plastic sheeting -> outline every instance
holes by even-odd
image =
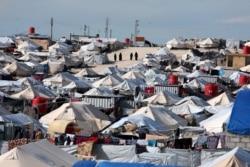
[[[250,100],[249,102],[250,94],[250,90],[241,90],[237,95],[232,111],[229,121],[227,125],[227,131],[231,133],[242,135],[250,135],[250,125],[249,127],[250,116],[249,111],[250,113]]]

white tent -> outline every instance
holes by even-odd
[[[211,161],[205,164],[202,164],[201,167],[225,167],[223,166],[230,167],[245,167],[250,166],[250,153],[242,148],[240,147],[235,147],[235,148],[221,156],[215,159],[211,162]]]
[[[33,74],[34,72],[34,70],[29,66],[24,63],[18,62],[13,62],[12,64],[8,65],[2,69],[10,73],[11,74],[15,74],[17,76],[29,76]]]
[[[46,139],[35,142],[32,142],[15,148],[5,153],[0,156],[0,166],[5,167],[32,167],[36,166],[43,167],[48,167],[57,166],[64,167],[68,166],[69,167],[73,165],[74,163],[78,161],[78,159],[62,150],[54,145],[50,143]]]
[[[224,92],[224,93],[221,94],[215,97],[208,100],[207,102],[211,105],[215,106],[216,105],[224,105],[228,104],[232,102],[234,102],[234,100],[231,96]]]
[[[155,121],[149,117],[143,114],[133,114],[126,117],[124,117],[119,120],[111,125],[107,128],[102,131],[103,134],[108,133],[112,130],[111,129],[120,127],[121,126],[128,122],[129,122],[136,125],[138,127],[144,127],[148,129],[150,134],[166,134],[168,131],[165,126],[161,124],[156,121]]]
[[[143,101],[147,102],[151,104],[156,104],[169,105],[173,105],[177,102],[181,100],[182,98],[173,93],[172,93],[167,90],[163,90],[165,91],[162,91],[158,94],[154,95],[143,100]]]
[[[175,38],[171,40],[166,43],[166,47],[170,49],[186,49],[188,46],[184,41],[180,39]]]
[[[197,45],[202,48],[215,48],[219,46],[219,41],[215,39],[211,38],[207,38],[205,39],[204,39],[200,41],[197,42]]]
[[[123,79],[140,79],[144,80],[145,78],[144,74],[140,71],[137,71],[134,70],[130,71],[126,73],[123,75],[122,76]]]
[[[231,114],[233,106],[233,103],[232,103],[225,105],[221,105],[215,108],[214,107],[212,112],[217,112],[214,115],[200,122],[200,127],[202,127],[206,129],[206,131],[211,132],[220,133],[218,132],[223,132],[223,125],[229,118]],[[207,111],[212,110],[208,107],[205,107],[205,108]]]
[[[83,68],[82,70],[75,74],[74,75],[74,76],[79,77],[94,76],[92,77],[98,76],[98,73],[96,72],[91,68]]]
[[[92,85],[95,87],[105,86],[106,87],[111,88],[119,84],[124,81],[120,76],[116,75],[109,75],[99,80],[95,81]]]
[[[64,120],[76,122],[81,129],[81,134],[87,135],[91,135],[94,132],[96,132],[102,129],[111,123],[108,116],[94,106],[90,104],[83,101],[78,102],[66,103],[65,103],[60,107],[41,117],[39,120],[43,125],[43,126],[48,127],[52,121],[57,120]]]
[[[244,72],[250,72],[250,65],[248,65],[241,67],[240,70]]]
[[[44,127],[35,119],[25,114],[21,113],[17,113],[17,114],[4,115],[0,116],[0,122],[12,122],[13,124],[18,126],[31,125],[34,127],[34,130],[41,129],[43,133],[46,133],[46,131]]]
[[[65,86],[69,84],[73,81],[78,80],[78,78],[71,74],[67,72],[62,72],[60,73],[59,73],[49,78],[47,78],[42,81],[45,84],[43,85],[50,86],[56,86],[61,87]]]
[[[39,97],[52,98],[56,97],[56,96],[53,92],[48,89],[47,89],[42,85],[38,85],[32,86],[30,85],[29,87],[22,91],[21,92],[10,95],[9,98],[16,99],[22,99],[31,100],[35,98],[35,97]]]
[[[158,105],[153,106],[151,105],[146,106],[148,107],[143,107],[138,110],[133,114],[131,115],[135,115],[142,114],[150,118],[155,121],[159,124],[164,127],[168,130],[175,130],[180,126],[185,126],[187,125],[187,121],[174,113],[170,111],[166,108],[164,106]]]
[[[101,87],[93,88],[83,94],[86,96],[106,96],[113,95],[113,92],[107,88],[102,86]]]

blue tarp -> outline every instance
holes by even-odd
[[[99,167],[178,167],[176,166],[170,166],[160,165],[156,165],[148,163],[132,163],[120,162],[116,162],[102,161],[98,163],[97,163],[94,161],[86,161],[82,160],[84,161],[79,161],[75,163],[72,167],[96,167],[94,166]]]
[[[235,100],[231,115],[226,128],[227,128],[227,131],[234,134],[243,135],[250,135],[250,90],[241,90],[237,95],[236,100]]]

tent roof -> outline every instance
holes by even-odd
[[[68,125],[75,125],[77,124],[73,121],[63,120],[55,120],[53,121],[49,124],[48,133],[55,133],[53,132],[61,133],[65,133],[65,131]]]
[[[35,142],[31,142],[25,145],[18,147],[15,148],[5,153],[0,156],[0,166],[4,166],[9,167],[13,166],[18,167],[32,167],[37,166],[41,167],[62,166],[72,166],[76,161],[77,163],[78,159],[64,151],[52,144],[46,139]]]

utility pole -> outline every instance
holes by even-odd
[[[134,40],[134,44],[137,45],[136,40],[136,38],[139,33],[139,28],[138,30],[139,24],[139,20],[136,20],[135,23],[135,27]]]
[[[109,18],[106,18],[106,22],[105,33],[105,38],[108,38],[108,28],[109,22]]]
[[[51,27],[51,42],[53,38],[53,18],[51,18],[51,23],[50,21]]]
[[[110,38],[112,38],[112,29],[110,29]]]

